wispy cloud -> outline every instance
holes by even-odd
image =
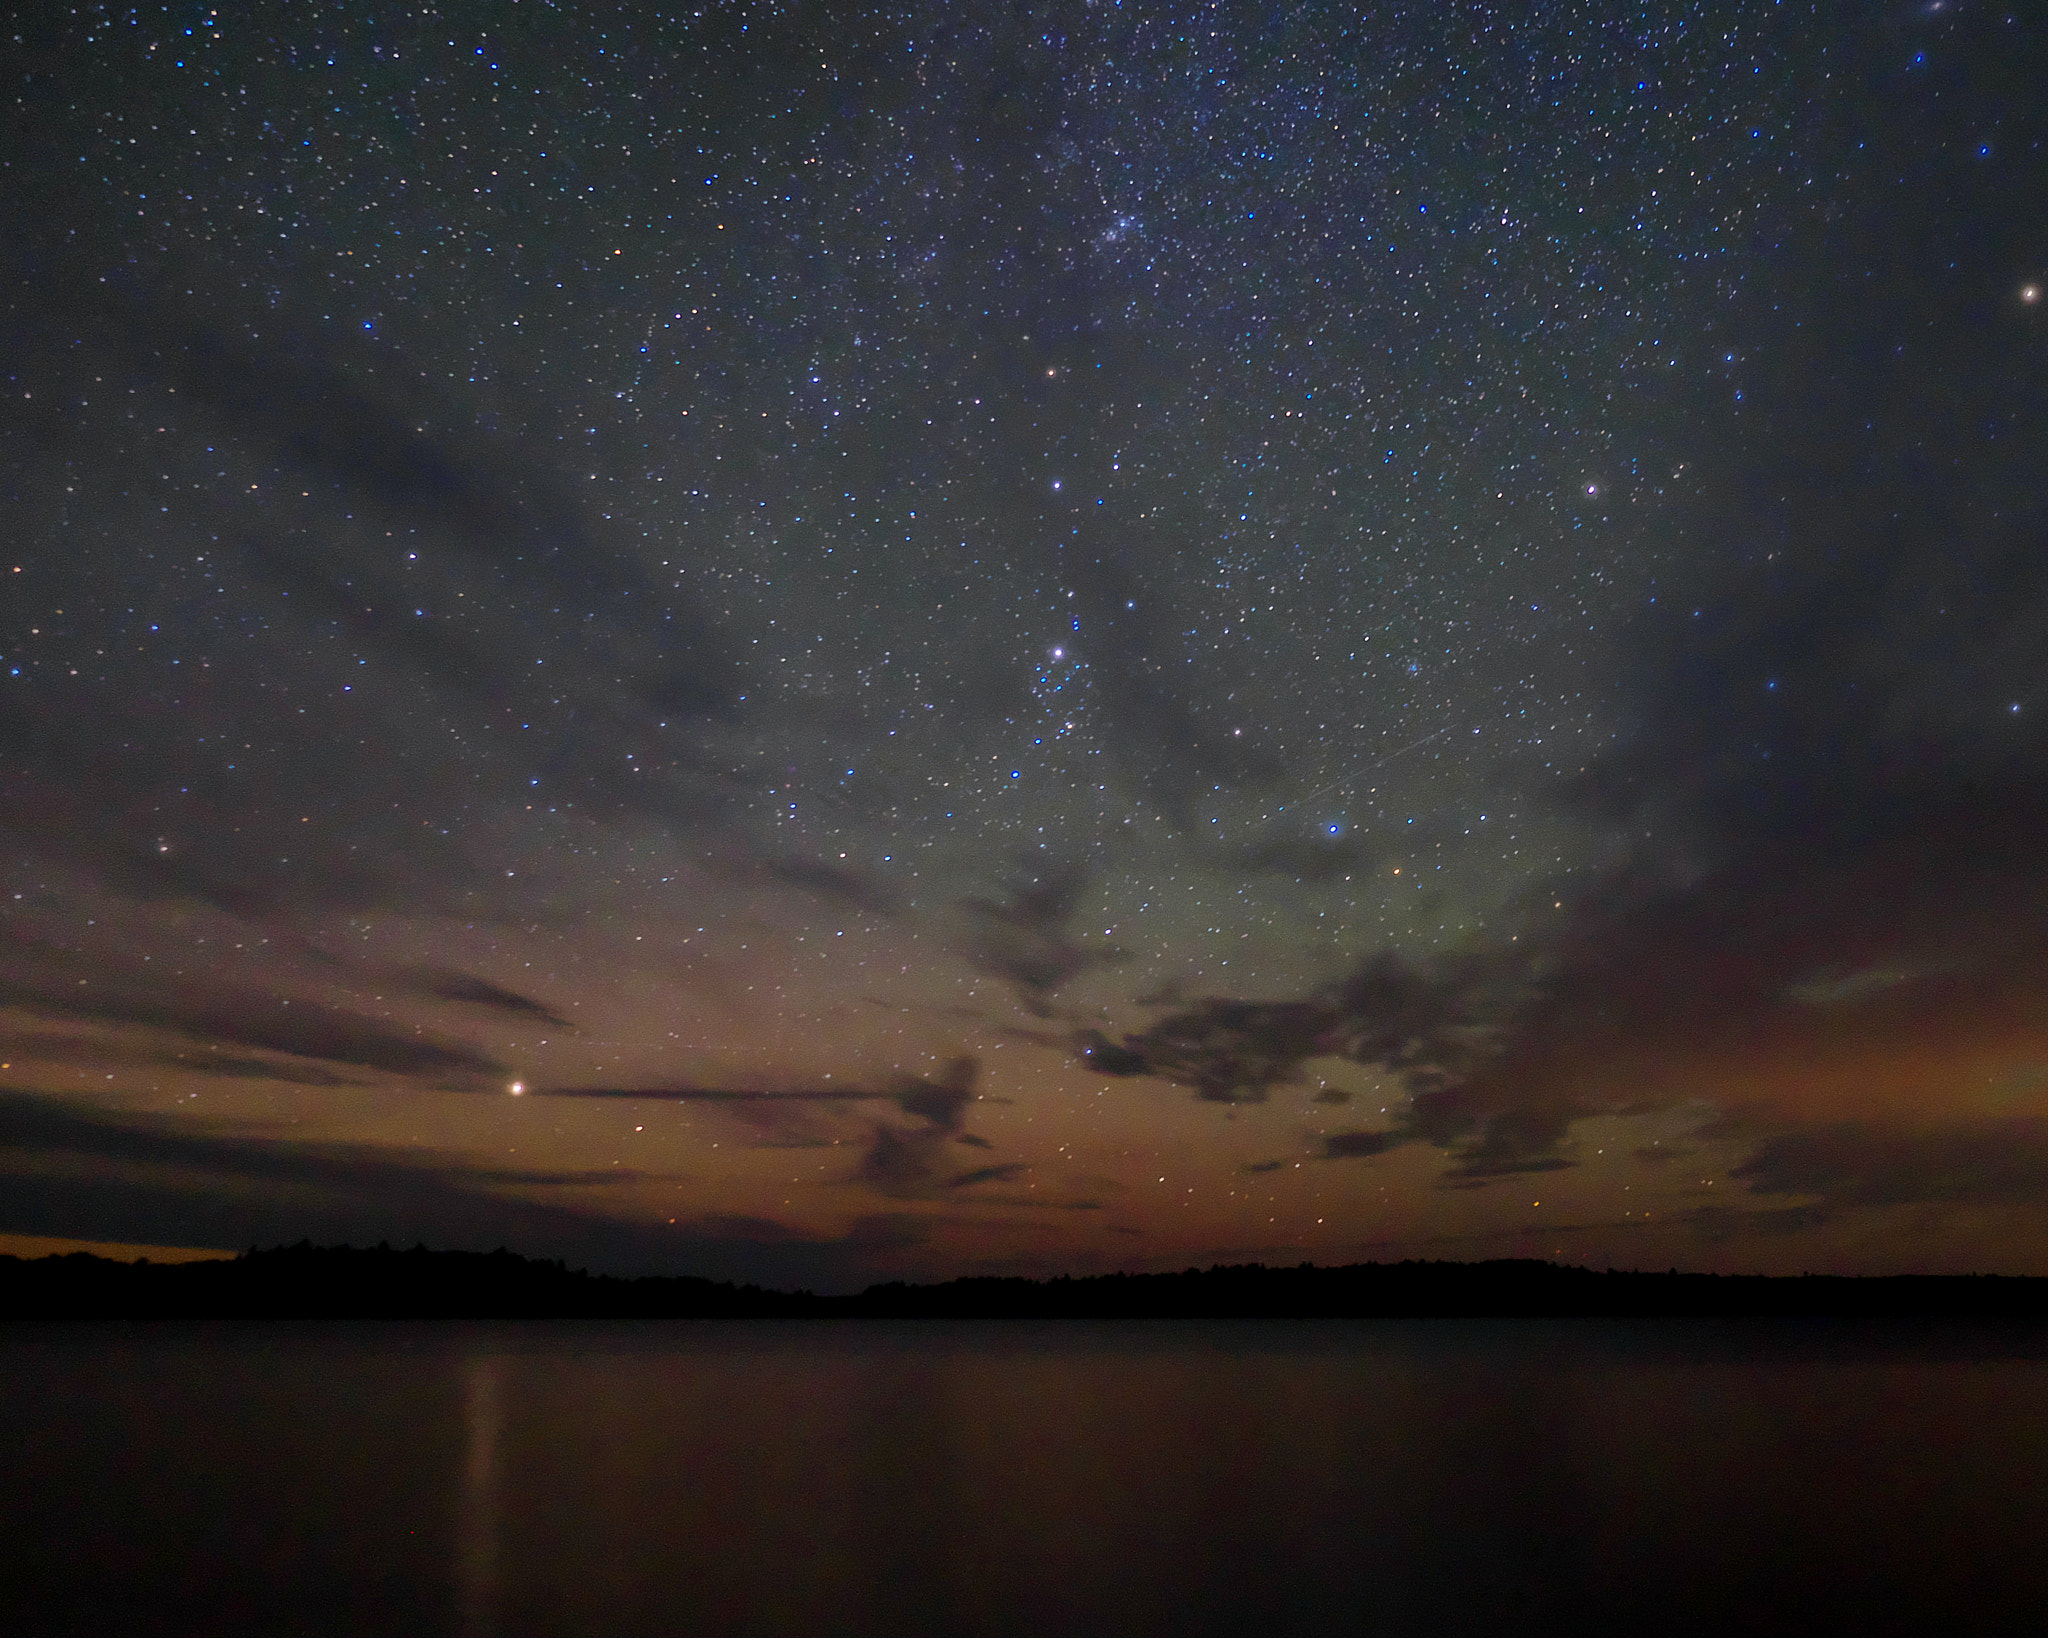
[[[1090,878],[1079,862],[1026,854],[1003,900],[972,897],[960,901],[968,926],[962,950],[975,969],[1009,983],[1028,1009],[1039,1016],[1051,1016],[1051,997],[1084,970],[1123,959],[1121,950],[1073,938],[1070,927]]]
[[[162,979],[149,986],[118,975],[65,983],[25,976],[0,977],[0,1004],[41,1018],[146,1028],[202,1045],[251,1048],[408,1077],[462,1079],[503,1076],[503,1065],[477,1048],[414,1031],[402,1032],[372,1018],[307,999],[259,993],[224,985],[202,985]]]
[[[523,1020],[544,1023],[559,1029],[574,1029],[571,1022],[540,1001],[473,975],[443,969],[417,968],[407,975],[421,992],[436,999],[450,1001]]]
[[[605,1190],[633,1181],[621,1169],[585,1172],[481,1166],[427,1150],[398,1155],[376,1144],[308,1143],[270,1134],[227,1133],[171,1117],[117,1115],[15,1089],[0,1088],[0,1226],[12,1232],[134,1243],[236,1247],[311,1239],[326,1243],[415,1242],[484,1251],[502,1245],[612,1271],[704,1274],[788,1286],[846,1290],[887,1269],[888,1245],[859,1225],[844,1238],[810,1238],[768,1219],[712,1215],[671,1224],[633,1220],[583,1206],[527,1198],[521,1191]]]

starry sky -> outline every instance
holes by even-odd
[[[412,1240],[835,1289],[882,1277],[1501,1254],[1738,1271],[2048,1268],[2048,29],[2000,4],[1320,5],[325,5],[16,7],[0,183],[0,1249]]]

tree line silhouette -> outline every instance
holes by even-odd
[[[1637,1317],[2048,1318],[2048,1279],[2007,1276],[1758,1276],[1586,1269],[1536,1260],[1273,1266],[1254,1263],[1170,1272],[1052,1278],[968,1277],[935,1284],[884,1283],[850,1295],[781,1291],[685,1276],[624,1277],[591,1273],[511,1253],[313,1246],[304,1242],[217,1260],[182,1263],[120,1262],[80,1253],[29,1260],[0,1255],[0,1318],[257,1319],[1205,1319],[1535,1317]]]

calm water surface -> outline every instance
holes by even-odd
[[[2048,1338],[1783,1325],[1418,1322],[1330,1325],[1,1327],[0,1624],[19,1634],[803,1634],[1335,1634],[2048,1631]]]

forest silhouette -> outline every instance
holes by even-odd
[[[848,1295],[785,1291],[684,1276],[625,1277],[596,1274],[511,1253],[315,1246],[305,1242],[213,1260],[177,1263],[121,1262],[79,1253],[28,1260],[0,1255],[0,1319],[871,1319],[875,1320],[1366,1319],[1482,1317],[1801,1317],[2041,1320],[2048,1317],[2048,1279],[1991,1275],[1782,1276],[1595,1270],[1537,1260],[1419,1261],[1334,1267],[1240,1264],[1181,1271],[1050,1278],[968,1277],[935,1284],[882,1283]]]

